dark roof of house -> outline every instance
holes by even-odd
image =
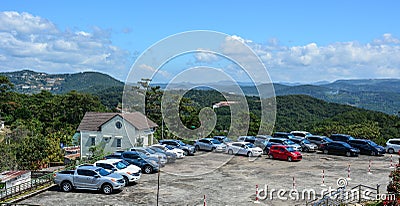
[[[151,120],[149,119],[143,114],[139,112],[127,113],[107,113],[91,112],[87,112],[81,121],[80,125],[78,127],[77,131],[99,131],[102,125],[104,124],[116,116],[120,116],[126,121],[131,124],[136,128],[140,130],[153,128],[159,126]]]

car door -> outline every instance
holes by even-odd
[[[203,140],[199,140],[200,142],[200,149],[205,150],[210,150],[211,149],[210,146],[210,142],[207,140],[201,139]]]
[[[277,151],[277,158],[280,159],[285,159],[284,155],[285,151],[285,149],[281,147],[275,151]]]
[[[94,171],[90,170],[88,170],[87,175],[87,188],[96,189],[98,188],[98,182],[99,184],[98,177],[94,177],[99,175]]]
[[[241,144],[238,154],[245,155],[247,154],[247,146],[245,144]]]
[[[339,154],[338,153],[340,154],[340,150],[338,147],[338,144],[334,142],[330,143],[329,142],[328,149],[329,153],[335,154]]]
[[[79,169],[77,170],[78,176],[75,177],[75,184],[77,187],[84,188],[89,188],[94,189],[96,188],[97,178],[94,176],[98,174],[97,173],[91,170]]]
[[[234,154],[238,154],[239,151],[241,147],[241,144],[235,143],[233,143],[231,147],[232,150]]]
[[[86,187],[86,181],[87,177],[86,172],[88,170],[82,169],[77,169],[76,175],[74,175],[74,183],[75,187],[79,188],[83,188]]]

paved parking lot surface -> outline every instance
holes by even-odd
[[[338,178],[348,178],[348,165],[350,164],[350,180],[348,180],[348,188],[360,184],[375,187],[379,183],[381,192],[386,192],[386,187],[389,181],[391,159],[390,155],[375,157],[362,155],[358,157],[351,157],[328,155],[317,153],[303,153],[303,160],[299,162],[291,162],[269,159],[265,156],[255,159],[251,159],[241,156],[234,156],[218,153],[199,152],[194,156],[186,157],[164,167],[160,175],[159,205],[203,205],[205,195],[207,205],[255,205],[256,194],[256,184],[262,189],[268,185],[269,189],[290,191],[293,187],[293,177],[295,189],[300,192],[304,190],[314,190],[318,196],[321,190],[326,190],[330,187],[334,189],[338,187],[337,182]],[[148,175],[144,174],[137,184],[131,185],[112,195],[107,195],[94,191],[75,191],[68,193],[61,192],[58,187],[54,187],[45,192],[20,202],[24,204],[55,205],[157,205],[157,174]],[[266,199],[259,199],[260,205],[305,205],[306,197],[298,200],[285,200],[267,197]],[[398,155],[393,155],[393,164],[398,162]],[[322,170],[324,170],[324,182],[326,186],[322,186]],[[369,163],[371,159],[371,165],[369,171]]]

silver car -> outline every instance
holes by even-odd
[[[194,144],[196,151],[203,150],[220,152],[224,152],[226,149],[226,145],[215,139],[211,138],[205,138],[197,140]]]

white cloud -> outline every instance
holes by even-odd
[[[210,52],[206,49],[203,49],[199,48],[195,54],[194,56],[197,62],[213,62],[218,60],[219,58],[218,56]]]
[[[163,78],[170,78],[172,76],[169,72],[159,69],[157,72],[157,69],[149,65],[143,64],[139,65],[139,68],[145,70],[142,72],[146,72],[154,75],[160,74],[162,77]]]
[[[69,72],[74,72],[86,70],[97,71],[111,74],[117,78],[124,79],[129,71],[128,59],[130,54],[126,51],[112,45],[110,38],[110,31],[101,29],[97,27],[93,27],[91,31],[72,31],[68,30],[62,31],[55,26],[52,22],[39,16],[34,16],[28,13],[21,13],[10,11],[0,13],[0,71],[12,71],[26,68],[50,73]]]
[[[278,39],[273,39],[267,43],[263,44],[259,44],[236,36],[231,38],[244,43],[251,47],[262,60],[268,69],[271,79],[275,81],[310,82],[316,81],[355,78],[400,78],[400,40],[391,34],[383,34],[381,38],[376,39],[370,43],[363,44],[356,42],[341,42],[333,43],[328,45],[320,46],[315,43],[299,46],[286,46],[280,45]],[[244,58],[248,57],[248,52],[241,51],[239,46],[235,42],[225,45],[224,50],[233,57]]]

